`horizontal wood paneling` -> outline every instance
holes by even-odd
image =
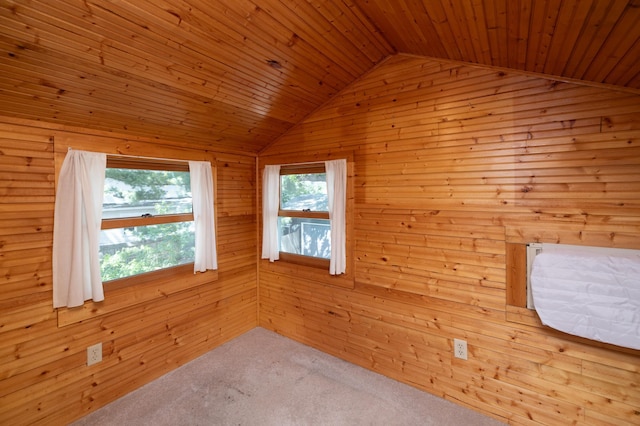
[[[397,0],[314,1],[166,0],[5,0],[0,9],[0,114],[15,117],[178,142],[188,141],[199,148],[238,153],[258,152],[358,78],[397,52],[524,71],[620,87],[637,94],[640,89],[638,26],[640,11],[637,0],[524,0],[517,2],[506,0]],[[473,80],[478,89],[491,81]]]
[[[96,134],[88,129],[74,129],[2,118],[0,124],[0,269],[0,418],[4,424],[65,424],[131,391],[155,378],[254,327],[257,320],[256,226],[255,205],[255,157],[245,155],[216,153],[219,279],[112,312],[107,312],[98,318],[58,327],[59,319],[52,307],[52,281],[51,260],[54,195],[54,141],[101,150],[117,149],[121,153],[135,152],[158,157],[165,155],[210,158],[212,154],[200,150],[191,152],[183,146],[121,135]],[[90,367],[86,367],[86,347],[97,342],[103,342],[103,362]]]
[[[264,151],[260,161],[269,162],[270,156],[337,155],[343,150],[355,153],[355,245],[355,289],[337,289],[302,277],[289,278],[260,263],[260,324],[348,360],[514,424],[637,424],[640,420],[640,352],[566,335],[541,325],[534,312],[507,304],[507,259],[519,258],[506,250],[507,244],[540,241],[640,249],[640,96],[621,92],[398,55],[359,80]],[[452,356],[452,338],[468,340],[469,361],[458,360]]]
[[[45,119],[50,122],[174,141],[185,141],[218,151],[255,152],[278,136],[390,53],[392,49],[358,8],[336,1],[325,2],[321,5],[304,2],[293,4],[278,1],[255,4],[249,1],[155,0],[113,2],[100,0],[31,1],[9,0],[0,10],[0,90],[4,97],[0,110],[3,115],[31,119]],[[277,61],[279,67],[270,67],[269,60]]]
[[[640,18],[637,2],[624,0],[601,1],[593,0],[567,0],[561,1],[541,0],[516,2],[505,0],[455,1],[437,1],[427,0],[390,2],[382,0],[354,0],[356,4],[365,12],[398,52],[482,64],[637,88],[638,78],[637,60],[640,47],[637,42],[637,23]]]

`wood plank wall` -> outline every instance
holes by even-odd
[[[52,282],[51,259],[54,197],[54,139],[111,141],[131,147],[148,142],[154,142],[156,156],[162,156],[172,142],[118,139],[113,134],[0,118],[0,424],[65,424],[121,396],[257,325],[255,179],[255,156],[215,153],[217,170],[217,200],[219,271],[218,280],[91,320],[58,328],[56,313],[52,307]],[[103,342],[103,362],[90,367],[86,366],[86,347],[99,341]]]
[[[351,290],[323,285],[303,277],[275,273],[268,261],[260,261],[260,325],[340,357],[513,424],[551,424],[628,425],[640,423],[640,352],[572,337],[543,327],[531,311],[506,304],[506,244],[538,241],[640,249],[640,95],[427,59],[398,55],[369,73],[264,151],[259,160],[266,163],[269,156],[336,155],[341,151],[355,152],[355,248],[355,288]],[[452,338],[468,340],[469,359],[465,362],[452,356]]]

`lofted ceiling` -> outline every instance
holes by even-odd
[[[0,115],[167,140],[187,141],[197,147],[224,151],[256,153],[391,54],[404,53],[546,74],[557,77],[613,85],[637,92],[640,87],[640,0],[221,0],[0,0]]]

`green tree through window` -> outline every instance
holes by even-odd
[[[107,168],[106,174],[103,210],[103,228],[100,245],[102,280],[107,281],[192,262],[195,255],[192,210],[190,187],[190,175],[188,171],[177,171],[113,168]],[[115,227],[105,226],[111,220],[122,226]]]

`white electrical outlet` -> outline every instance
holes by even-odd
[[[97,363],[102,361],[102,343],[98,343],[96,344],[91,346],[87,348],[87,366],[90,366]]]
[[[458,339],[454,339],[454,356],[457,358],[464,359],[462,360],[467,360],[467,342],[464,340]]]

